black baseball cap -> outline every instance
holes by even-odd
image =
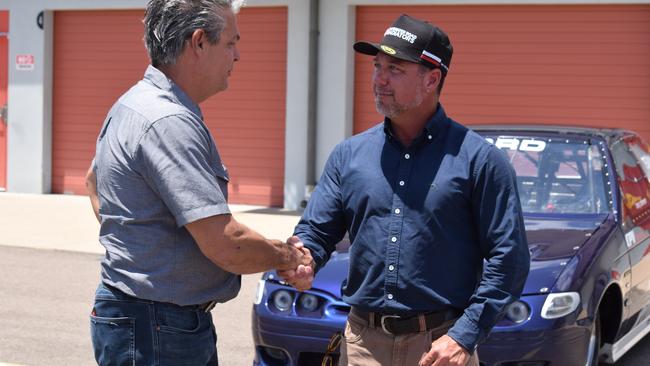
[[[447,34],[438,27],[427,22],[402,14],[393,23],[385,32],[380,43],[375,43],[362,41],[356,42],[353,46],[354,50],[361,53],[374,56],[380,51],[393,57],[400,59],[425,65],[433,68],[438,67],[446,74],[449,70],[453,49]]]

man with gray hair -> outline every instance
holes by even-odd
[[[101,224],[99,240],[106,250],[101,266],[101,282],[97,290],[91,316],[91,332],[96,361],[101,365],[217,365],[216,335],[210,312],[215,303],[228,301],[236,296],[240,287],[242,274],[274,269],[310,273],[312,258],[308,250],[299,244],[290,244],[266,238],[236,221],[230,213],[227,201],[228,174],[221,160],[214,141],[204,122],[198,103],[227,88],[228,78],[239,55],[237,44],[239,37],[235,15],[241,2],[226,0],[149,0],[145,16],[145,42],[151,61],[143,79],[123,95],[108,112],[97,141],[95,158],[88,172],[86,181],[94,211]]]

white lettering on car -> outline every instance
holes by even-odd
[[[522,140],[522,141],[519,147],[519,150],[524,151],[539,152],[544,151],[546,147],[546,143],[545,141],[537,140]]]
[[[523,139],[498,137],[496,141],[492,138],[485,138],[489,143],[493,144],[500,149],[504,149],[514,150],[535,152],[539,152],[544,151],[546,147],[546,143],[545,141],[530,139]]]

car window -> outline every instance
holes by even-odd
[[[520,199],[524,213],[547,213],[588,214],[610,212],[609,198],[603,168],[603,157],[598,146],[593,145],[586,139],[551,138],[535,136],[509,136],[484,134],[486,140],[492,143],[506,154],[516,173]]]

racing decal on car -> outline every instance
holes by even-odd
[[[634,224],[642,227],[646,230],[650,230],[650,185],[641,168],[639,165],[630,166],[632,165],[623,164],[623,179],[619,179],[622,188],[624,193],[623,200],[626,215],[631,219]]]
[[[634,231],[630,231],[625,234],[625,239],[627,247],[629,248],[636,244],[636,237]]]
[[[535,152],[540,152],[545,150],[547,145],[545,141],[532,139],[522,139],[507,137],[498,137],[496,141],[492,138],[486,138],[486,141],[494,145],[500,149],[504,149]]]

